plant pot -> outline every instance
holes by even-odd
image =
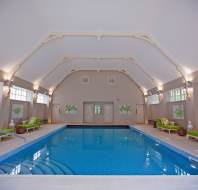
[[[24,128],[20,127],[16,127],[16,133],[19,134],[24,134],[26,131]]]
[[[178,131],[178,135],[181,136],[186,136],[187,132],[187,130],[183,128],[180,128]]]

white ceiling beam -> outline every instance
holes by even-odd
[[[16,74],[29,59],[38,51],[44,46],[50,42],[58,39],[62,39],[66,37],[94,37],[98,39],[105,37],[122,38],[133,38],[141,40],[150,44],[159,50],[169,61],[176,69],[177,71],[184,79],[186,82],[186,77],[187,73],[184,70],[181,65],[176,62],[165,49],[148,34],[146,33],[110,33],[94,32],[90,32],[84,33],[86,32],[80,32],[76,33],[74,32],[70,33],[60,32],[55,32],[51,33],[37,45],[37,46],[33,48],[31,52],[20,61],[11,72],[11,79],[13,79],[13,78]]]
[[[130,61],[130,63],[135,64],[146,76],[151,82],[153,86],[154,87],[158,87],[159,85],[158,81],[154,78],[147,72],[136,58],[132,57],[120,57],[116,56],[108,57],[102,57],[84,56],[66,56],[62,58],[55,67],[54,67],[48,72],[39,80],[39,84],[37,85],[42,85],[44,81],[48,79],[60,66],[66,63],[71,60],[78,60],[76,59],[83,60],[81,59],[92,60],[98,61],[107,60],[117,60],[126,61]],[[141,86],[137,80],[136,82],[141,89],[145,87],[143,87]]]

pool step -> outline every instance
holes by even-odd
[[[41,159],[39,160],[33,161],[27,160],[21,163],[15,163],[17,162],[11,163],[4,163],[0,165],[0,175],[6,174],[11,175],[19,175],[17,174],[24,175],[73,175],[74,173],[72,170],[63,164],[60,163],[54,160]],[[18,165],[18,169],[17,167]]]
[[[31,174],[43,175],[44,173],[42,169],[38,166],[37,167],[33,161],[26,160],[28,161],[23,162],[22,165],[24,165],[28,167],[30,172],[31,172]],[[24,174],[22,170],[21,174]]]
[[[64,175],[65,174],[63,170],[59,167],[57,167],[57,165],[52,163],[50,160],[50,162],[48,161],[40,161],[40,165],[41,164],[48,166],[53,172],[53,174],[58,175]]]
[[[0,170],[5,173],[2,174],[10,174],[12,171],[14,167],[12,167],[9,165],[7,165],[6,163],[2,165],[1,164],[0,169]]]
[[[0,175],[5,174],[5,173],[1,168],[0,171]]]
[[[58,167],[63,171],[64,175],[74,175],[75,173],[70,167],[66,165],[52,159],[50,159],[50,162],[57,166]]]

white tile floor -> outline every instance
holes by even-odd
[[[25,144],[42,136],[52,131],[62,127],[67,124],[55,124],[51,125],[42,125],[40,129],[38,130],[33,131],[28,133],[22,134],[17,135],[23,138],[21,138],[20,138],[16,136],[2,139],[2,141],[0,143],[0,155],[4,154]],[[24,139],[25,137],[26,141],[24,141],[23,137]]]
[[[163,131],[160,130],[151,126],[141,125],[134,125],[132,126],[140,130],[141,130],[147,134],[149,134],[162,140],[172,145],[173,145],[178,148],[184,150],[184,151],[197,157],[198,157],[198,141],[196,140],[188,139],[185,137],[183,137],[179,136],[175,133],[168,134],[167,132]]]
[[[198,190],[198,176],[192,176],[188,177],[184,176],[4,176],[0,178],[0,189],[3,190],[46,190]]]
[[[134,189],[139,190],[198,190],[198,176],[0,176],[0,190],[46,190],[58,190],[62,189],[67,190],[79,190],[77,189],[86,190],[119,190],[121,189],[126,190],[130,190]],[[198,157],[198,142],[194,141],[188,140],[184,137],[180,137],[174,133],[170,135],[165,132],[155,129],[150,126],[140,125],[135,125],[135,127],[147,133],[157,137],[167,142],[192,154]],[[50,132],[56,129],[60,128],[64,126],[64,124],[60,124],[56,125],[44,125],[40,130],[26,134],[20,136],[27,138],[27,143]],[[0,155],[5,153],[18,147],[26,143],[21,139],[16,137],[14,138],[5,140],[0,143]]]

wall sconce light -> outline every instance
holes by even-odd
[[[162,94],[163,96],[163,90],[157,90],[157,94],[161,96]]]
[[[3,86],[3,94],[5,98],[8,98],[10,94],[10,88],[12,85],[12,81],[8,80],[5,80]]]
[[[3,86],[3,94],[6,99],[8,97],[10,93],[10,89],[9,86]]]
[[[53,91],[52,87],[51,90],[50,88],[48,92],[49,96],[52,96],[53,92]]]
[[[163,91],[163,86],[161,84],[159,87],[158,85],[158,90],[161,91]]]
[[[8,72],[4,74],[3,79],[6,81],[12,81],[12,74]]]
[[[48,92],[49,98],[49,102],[53,101],[52,100],[53,90],[53,88],[50,88]]]
[[[33,89],[35,90],[33,91],[34,93],[33,98],[36,102],[37,99],[37,96],[39,91],[37,89]]]
[[[149,103],[148,102],[148,95],[144,95],[145,104]]]
[[[144,98],[145,104],[147,104],[148,100],[148,90],[144,88],[142,88],[142,90]]]
[[[163,99],[163,90],[159,90],[158,88],[157,93],[159,97],[159,98],[160,103]]]
[[[188,98],[191,98],[193,95],[193,85],[192,81],[188,81],[186,82],[186,86],[187,94]]]
[[[38,91],[39,90],[39,86],[36,82],[33,87],[34,91]]]
[[[33,89],[34,95],[34,97],[33,97],[35,101],[37,98],[37,97],[39,89],[39,84],[38,83],[34,83]]]

